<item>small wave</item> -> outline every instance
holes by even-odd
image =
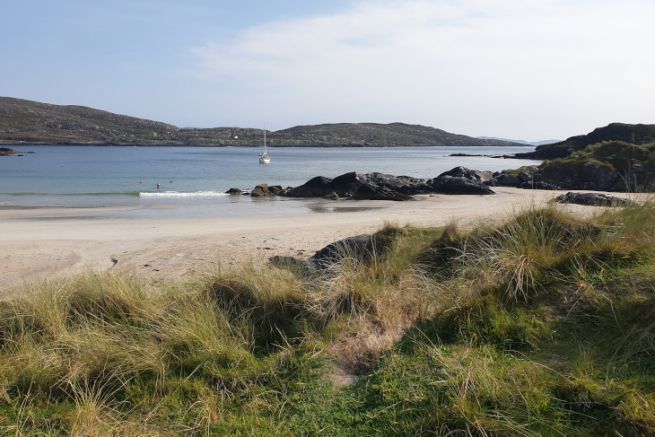
[[[141,194],[138,192],[95,192],[73,193],[59,193],[37,192],[2,192],[0,195],[19,196],[40,196],[38,197],[47,196],[112,196],[138,196]]]
[[[164,192],[140,192],[139,196],[143,198],[210,198],[227,196],[229,195],[223,192],[211,191],[185,192],[168,191]]]

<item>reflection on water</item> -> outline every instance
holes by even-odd
[[[312,203],[307,205],[308,209],[315,213],[329,213],[333,212],[337,213],[360,212],[371,210],[377,210],[385,207],[379,206],[334,206],[330,204],[324,203]]]

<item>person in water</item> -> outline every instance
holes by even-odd
[[[161,190],[160,189],[160,183],[158,182],[157,181],[156,186],[157,191]]]

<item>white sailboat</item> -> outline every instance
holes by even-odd
[[[262,164],[269,164],[271,161],[271,159],[267,152],[267,136],[266,138],[267,132],[265,128],[264,130],[264,148],[263,152],[259,155],[259,163]]]

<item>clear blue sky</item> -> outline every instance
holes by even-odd
[[[426,124],[461,133],[531,139],[566,137],[612,121],[655,123],[655,57],[653,53],[655,4],[650,0],[524,0],[519,3],[507,0],[312,0],[226,0],[222,1],[142,0],[85,1],[0,0],[0,94],[60,104],[79,104],[168,122],[181,126],[267,126],[281,128],[296,124],[347,121],[401,121]]]

